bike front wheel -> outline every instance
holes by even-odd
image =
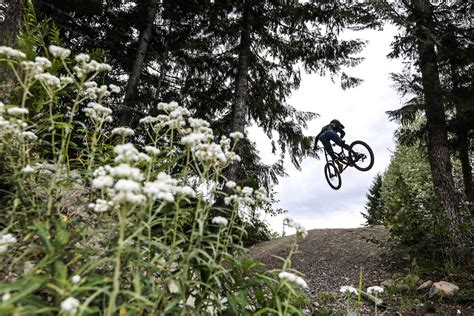
[[[349,154],[349,160],[352,165],[357,169],[361,171],[366,171],[370,170],[373,166],[374,162],[374,155],[372,150],[369,145],[362,141],[354,141],[350,146],[351,150]]]
[[[337,168],[334,164],[335,163],[328,162],[325,166],[324,170],[326,179],[328,183],[332,189],[337,190],[341,187],[342,183],[341,177],[339,172]]]

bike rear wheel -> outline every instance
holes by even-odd
[[[354,141],[350,146],[351,150],[349,154],[349,160],[353,166],[357,169],[361,171],[366,171],[370,170],[373,166],[374,162],[374,155],[372,150],[369,145],[362,141]]]
[[[334,163],[330,162],[325,165],[324,171],[326,179],[330,187],[334,189],[334,190],[338,190],[341,187],[342,183],[340,174],[337,168]]]

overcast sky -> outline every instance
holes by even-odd
[[[303,75],[300,89],[294,92],[288,103],[300,110],[317,112],[320,117],[310,122],[305,134],[314,136],[319,133],[321,127],[327,124],[333,119],[339,119],[345,126],[346,135],[345,140],[349,143],[355,140],[363,140],[371,146],[375,155],[375,163],[371,171],[363,172],[348,167],[342,174],[342,187],[336,191],[330,188],[324,177],[324,169],[325,160],[305,159],[302,164],[302,171],[296,170],[288,160],[285,164],[289,176],[280,180],[280,184],[276,186],[278,206],[289,211],[286,215],[275,217],[265,217],[273,230],[281,233],[283,219],[288,216],[299,222],[308,229],[321,228],[342,228],[357,227],[364,223],[364,219],[360,213],[364,208],[367,190],[377,172],[383,172],[388,165],[390,158],[390,151],[394,149],[393,133],[397,125],[389,120],[385,112],[400,107],[401,101],[393,87],[389,76],[390,72],[400,72],[403,64],[400,60],[390,60],[385,57],[390,51],[390,43],[397,32],[394,26],[387,26],[384,31],[365,30],[358,32],[346,32],[343,36],[363,39],[369,41],[366,47],[360,54],[366,60],[356,67],[348,69],[349,73],[365,80],[359,87],[343,91],[338,83],[333,83],[330,78],[307,74]],[[258,128],[253,127],[248,130],[250,138],[256,142],[262,158],[267,163],[273,162],[278,158],[272,155],[268,139]]]

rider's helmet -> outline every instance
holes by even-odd
[[[334,119],[329,123],[332,124],[342,129],[344,129],[345,128],[343,124],[338,120],[336,119]]]

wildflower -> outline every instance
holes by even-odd
[[[29,131],[26,131],[21,133],[24,138],[32,140],[37,140],[38,138],[34,133]]]
[[[249,187],[244,187],[242,190],[242,191],[245,195],[249,195],[253,193],[253,188]]]
[[[152,160],[151,157],[144,153],[139,153],[138,156],[140,161],[149,162]]]
[[[13,244],[17,242],[17,239],[11,234],[0,235],[0,254],[5,252],[10,244]]]
[[[227,156],[228,161],[233,162],[239,162],[241,161],[241,157],[234,152],[230,151],[226,153],[226,158]]]
[[[205,135],[201,133],[192,133],[188,135],[183,137],[182,136],[181,142],[183,145],[187,145],[192,147],[197,145],[202,142],[205,138]]]
[[[147,116],[139,120],[139,123],[144,124],[151,124],[155,123],[159,121],[159,119],[160,118],[151,116]]]
[[[26,58],[26,54],[18,50],[14,49],[10,47],[4,46],[0,46],[0,55],[4,55],[9,58]]]
[[[233,181],[227,181],[225,185],[228,189],[234,189],[236,187],[236,183]]]
[[[133,192],[121,191],[113,197],[113,202],[120,204],[125,204],[127,203],[135,205],[141,205],[145,203],[146,201],[146,196],[139,194]]]
[[[80,303],[76,298],[72,297],[69,297],[66,299],[60,304],[61,310],[75,314],[77,311],[78,306],[79,308]]]
[[[137,191],[141,188],[140,187],[139,183],[138,183],[133,180],[123,179],[119,179],[121,180],[118,180],[114,187],[114,189],[118,191],[131,192]]]
[[[68,57],[71,53],[72,52],[68,49],[63,48],[58,46],[52,45],[50,45],[49,48],[50,53],[55,57],[60,57],[58,58],[64,59]]]
[[[78,275],[74,275],[71,279],[72,283],[75,284],[79,283],[81,281],[81,277]]]
[[[87,54],[81,53],[75,56],[75,61],[79,63],[86,63],[90,61],[90,56]]]
[[[224,201],[225,205],[229,205],[233,202],[231,201],[235,201],[237,198],[237,196],[235,195],[231,195],[233,196],[228,196],[224,198]]]
[[[196,196],[196,193],[193,188],[192,188],[188,186],[177,186],[173,188],[173,193],[175,194],[179,194],[187,196],[194,197]]]
[[[41,81],[45,84],[49,86],[54,86],[59,87],[61,82],[59,78],[49,73],[39,73],[41,74],[37,74],[33,77],[37,80]]]
[[[108,122],[112,122],[112,118],[110,115],[112,114],[112,110],[97,103],[93,102],[89,102],[86,107],[83,110],[87,117],[88,117],[93,121],[103,122],[102,121]]]
[[[176,102],[172,102],[168,103],[161,102],[157,105],[157,109],[160,110],[162,110],[168,112],[168,113],[174,110],[178,107],[178,104]]]
[[[294,227],[297,233],[297,235],[303,236],[301,237],[305,238],[307,236],[307,232],[305,228],[300,224],[295,222],[290,218],[285,218],[283,223],[289,227]]]
[[[300,277],[294,274],[289,272],[284,271],[279,273],[279,278],[281,279],[285,279],[298,285],[303,288],[308,288],[308,286],[306,282]]]
[[[102,175],[104,176],[100,176],[92,180],[92,187],[99,189],[102,189],[112,187],[114,181],[112,177],[107,175]]]
[[[155,156],[159,154],[160,152],[160,150],[155,147],[151,146],[147,146],[144,148],[146,152],[150,155]]]
[[[143,180],[143,176],[141,172],[138,168],[130,167],[128,164],[124,163],[119,164],[119,165],[112,168],[108,168],[110,173],[113,177],[120,178],[127,178],[139,181]]]
[[[373,287],[368,287],[367,289],[367,293],[372,294],[372,293],[379,294],[377,293],[382,293],[384,292],[384,288],[379,286],[371,286]]]
[[[29,165],[25,166],[21,171],[22,173],[27,174],[33,173],[36,170]]]
[[[226,218],[219,216],[212,218],[212,223],[215,224],[222,226],[227,226],[228,224],[228,220]]]
[[[61,84],[68,85],[66,84],[70,84],[74,82],[74,79],[70,77],[64,76],[62,76],[58,79],[60,79]]]
[[[13,116],[26,115],[29,113],[28,109],[24,108],[16,107],[14,107],[7,109],[7,111],[8,114]]]
[[[120,87],[117,86],[113,84],[109,84],[109,89],[110,89],[112,93],[120,93],[121,90]]]
[[[112,134],[116,134],[124,137],[131,136],[133,136],[135,133],[133,129],[126,127],[117,127],[119,128],[115,128],[112,130]]]
[[[217,165],[222,164],[227,162],[227,159],[220,145],[214,144],[198,144],[195,149],[195,157],[200,161],[207,164],[213,165]]]
[[[358,294],[358,290],[352,286],[341,286],[340,291],[342,293],[347,293],[352,294],[350,293],[357,294]]]
[[[230,137],[235,140],[242,139],[244,138],[244,135],[240,132],[232,132],[234,133],[230,133],[229,136]]]
[[[159,199],[164,200],[170,202],[174,202],[174,197],[173,193],[176,189],[177,180],[173,178],[164,172],[160,172],[157,177],[157,179],[153,182],[145,182],[143,192],[150,198]]]
[[[121,144],[114,147],[114,151],[117,155],[116,159],[115,157],[115,162],[128,162],[137,161],[139,160],[138,151],[133,144],[129,143],[125,143],[127,144]]]
[[[35,57],[35,63],[37,66],[43,70],[52,66],[52,64],[47,58],[43,57]]]
[[[11,296],[9,292],[5,292],[2,297],[2,302],[5,302],[9,300]]]
[[[271,201],[271,200],[268,196],[268,194],[265,188],[262,187],[255,191],[255,199],[260,202],[265,202],[270,203]]]
[[[102,199],[97,199],[95,203],[91,203],[87,206],[95,211],[95,212],[100,213],[104,212],[110,209],[114,205],[113,202],[104,200]]]

